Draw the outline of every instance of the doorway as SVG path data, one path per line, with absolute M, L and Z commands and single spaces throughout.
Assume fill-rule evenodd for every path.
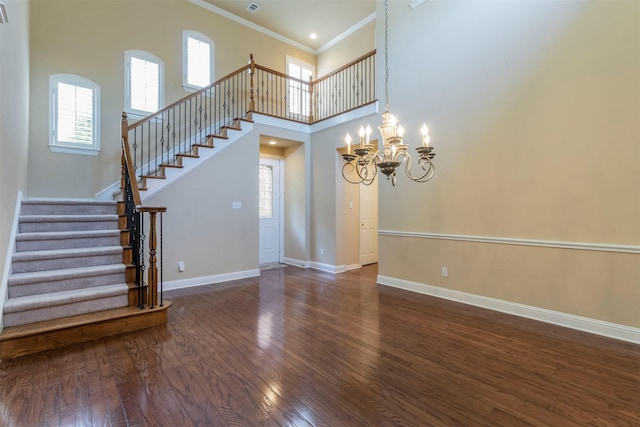
M 260 158 L 259 169 L 259 264 L 277 263 L 281 261 L 281 233 L 282 221 L 281 198 L 282 172 L 281 160 L 276 159 Z

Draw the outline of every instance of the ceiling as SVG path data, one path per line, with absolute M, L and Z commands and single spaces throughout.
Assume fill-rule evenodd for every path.
M 375 12 L 376 0 L 204 0 L 208 3 L 216 7 L 304 46 L 313 53 L 347 33 L 363 21 L 367 22 Z M 255 13 L 248 12 L 247 8 L 252 2 L 259 6 Z M 314 41 L 310 37 L 310 33 L 316 33 L 317 37 Z

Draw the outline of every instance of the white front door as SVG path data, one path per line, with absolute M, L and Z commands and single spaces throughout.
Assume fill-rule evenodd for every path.
M 371 185 L 360 185 L 360 222 L 361 226 L 360 231 L 360 264 L 365 265 L 378 262 L 378 204 L 378 180 Z
M 263 264 L 279 262 L 280 260 L 280 160 L 261 158 L 259 166 L 259 218 L 260 223 L 259 234 L 259 264 Z

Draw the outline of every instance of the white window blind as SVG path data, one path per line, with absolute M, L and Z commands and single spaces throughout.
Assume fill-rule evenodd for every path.
M 193 31 L 183 31 L 183 85 L 188 88 L 197 89 L 207 86 L 213 82 L 213 70 L 214 44 L 209 38 L 200 33 Z
M 99 115 L 100 89 L 95 83 L 80 76 L 69 74 L 56 74 L 49 77 L 50 94 L 49 98 L 50 118 L 49 123 L 50 131 L 49 146 L 52 151 L 88 155 L 97 155 L 100 149 L 100 119 Z
M 153 62 L 138 58 L 132 56 L 130 64 L 130 84 L 131 108 L 142 111 L 153 112 L 157 111 L 159 106 L 159 65 Z
M 56 117 L 57 141 L 60 142 L 86 144 L 92 145 L 94 139 L 93 112 L 93 90 L 89 88 L 58 82 L 57 87 L 57 113 Z
M 153 113 L 159 110 L 163 104 L 164 95 L 163 90 L 164 84 L 163 65 L 162 61 L 153 55 L 147 52 L 136 50 L 130 50 L 125 52 L 125 99 L 126 101 L 125 110 L 129 113 L 145 116 L 149 113 Z

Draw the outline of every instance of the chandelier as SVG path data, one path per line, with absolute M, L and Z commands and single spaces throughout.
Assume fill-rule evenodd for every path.
M 401 163 L 405 162 L 406 167 L 405 171 L 407 176 L 415 182 L 426 182 L 434 176 L 435 170 L 432 160 L 435 154 L 430 144 L 429 131 L 425 123 L 421 127 L 422 145 L 416 148 L 418 168 L 416 174 L 412 173 L 412 157 L 407 151 L 408 145 L 404 143 L 404 130 L 402 126 L 398 125 L 397 120 L 389 111 L 389 91 L 388 87 L 389 75 L 388 46 L 388 0 L 384 0 L 385 10 L 385 111 L 382 115 L 382 124 L 378 126 L 383 144 L 382 148 L 370 143 L 371 127 L 361 127 L 359 131 L 359 143 L 352 148 L 351 144 L 352 140 L 350 134 L 346 135 L 347 152 L 342 155 L 345 162 L 342 169 L 343 178 L 348 182 L 355 184 L 371 185 L 375 179 L 378 169 L 391 180 L 393 187 L 396 182 L 396 172 Z

